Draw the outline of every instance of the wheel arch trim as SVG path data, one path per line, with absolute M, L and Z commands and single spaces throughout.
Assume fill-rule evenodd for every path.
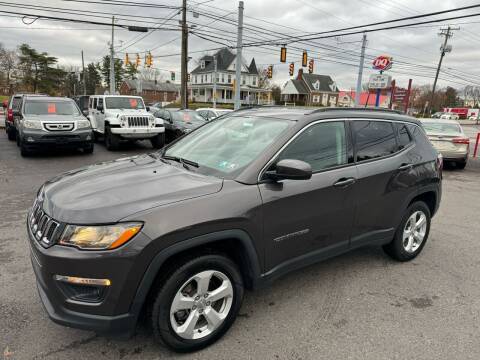
M 163 264 L 171 257 L 181 252 L 224 239 L 232 239 L 240 242 L 245 250 L 248 263 L 249 263 L 249 271 L 254 287 L 261 276 L 261 272 L 260 265 L 257 253 L 254 247 L 253 242 L 249 234 L 243 230 L 239 229 L 233 229 L 231 230 L 225 230 L 206 234 L 191 238 L 172 245 L 161 251 L 153 258 L 143 276 L 137 289 L 134 299 L 131 304 L 130 313 L 132 313 L 138 318 L 150 290 Z

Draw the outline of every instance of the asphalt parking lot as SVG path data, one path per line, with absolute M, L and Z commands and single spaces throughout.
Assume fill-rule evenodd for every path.
M 480 359 L 480 160 L 470 161 L 465 170 L 446 169 L 444 173 L 443 198 L 440 210 L 433 221 L 429 242 L 420 256 L 410 263 L 398 263 L 391 260 L 377 247 L 364 248 L 290 274 L 266 289 L 253 293 L 247 293 L 239 318 L 224 338 L 210 348 L 194 354 L 179 356 L 154 343 L 146 327 L 140 326 L 135 337 L 126 341 L 103 338 L 92 333 L 58 326 L 49 320 L 39 300 L 31 267 L 24 223 L 27 211 L 39 186 L 57 173 L 96 162 L 152 151 L 147 142 L 128 146 L 117 152 L 109 152 L 98 143 L 93 155 L 60 152 L 22 159 L 15 144 L 8 141 L 2 129 L 0 138 L 0 356 L 4 359 L 161 359 L 176 358 L 199 359 Z M 469 134 L 475 134 L 477 129 L 468 129 Z

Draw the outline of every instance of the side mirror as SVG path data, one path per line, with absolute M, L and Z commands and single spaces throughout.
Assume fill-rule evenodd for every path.
M 82 113 L 85 117 L 88 117 L 89 113 L 89 111 L 87 110 L 83 110 Z
M 104 112 L 104 108 L 102 104 L 98 104 L 97 106 L 97 110 L 101 112 L 102 113 Z
M 2 106 L 5 110 L 8 106 L 8 100 L 4 100 L 2 104 Z
M 271 171 L 267 171 L 266 174 L 267 178 L 271 179 L 276 181 L 285 179 L 296 180 L 307 180 L 311 178 L 312 174 L 312 170 L 311 165 L 305 162 L 300 160 L 290 159 L 284 159 L 279 161 L 276 165 L 276 169 Z
M 145 108 L 147 112 L 150 112 L 150 107 L 149 106 L 145 106 L 147 107 Z

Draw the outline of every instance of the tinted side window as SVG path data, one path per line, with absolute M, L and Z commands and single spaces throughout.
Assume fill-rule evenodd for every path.
M 406 124 L 399 123 L 395 123 L 394 125 L 396 129 L 397 132 L 398 150 L 401 150 L 406 147 L 410 144 L 412 140 L 408 131 L 407 128 Z
M 102 107 L 103 105 L 103 98 L 99 98 L 98 100 L 98 104 L 97 107 L 101 105 Z
M 97 107 L 97 98 L 94 98 L 93 104 L 93 108 L 96 109 Z
M 345 128 L 345 124 L 342 120 L 341 122 L 327 122 L 314 125 L 304 131 L 288 145 L 280 155 L 277 161 L 284 159 L 295 159 L 304 161 L 310 164 L 313 172 L 345 164 L 348 162 L 347 149 L 347 141 Z
M 353 131 L 355 135 L 356 143 L 356 149 L 357 161 L 364 161 L 389 155 L 395 152 L 397 148 L 396 140 L 392 124 L 390 122 L 376 121 L 353 121 Z

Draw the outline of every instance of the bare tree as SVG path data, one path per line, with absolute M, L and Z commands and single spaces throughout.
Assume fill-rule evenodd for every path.
M 8 89 L 10 94 L 12 91 L 12 79 L 14 78 L 17 65 L 18 59 L 17 55 L 15 51 L 6 49 L 0 44 L 0 70 L 3 74 L 5 78 L 5 84 Z

